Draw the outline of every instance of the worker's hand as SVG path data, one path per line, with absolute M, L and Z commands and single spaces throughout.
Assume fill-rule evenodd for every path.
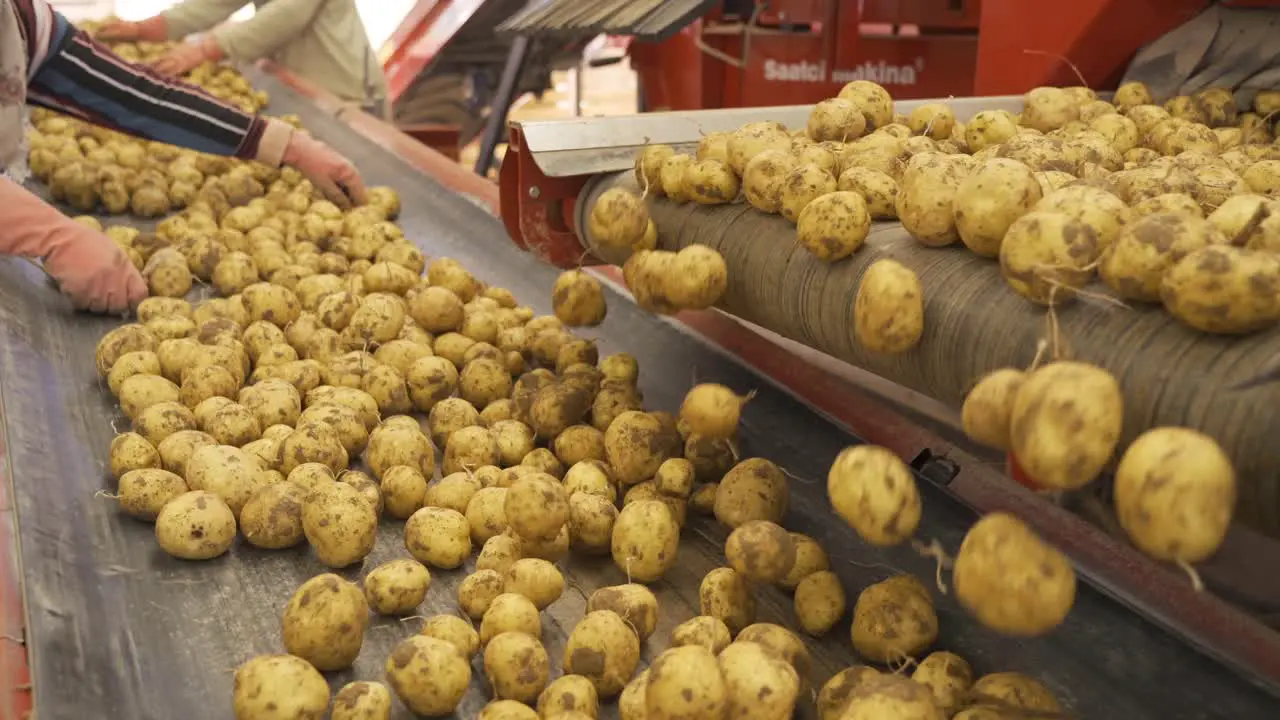
M 213 61 L 221 58 L 221 53 L 214 50 L 218 47 L 210 39 L 203 42 L 191 42 L 179 44 L 152 64 L 153 69 L 162 75 L 180 76 L 208 61 Z
M 101 313 L 121 313 L 135 306 L 148 296 L 148 289 L 144 279 L 121 248 L 106 235 L 68 219 L 54 230 L 49 240 L 49 251 L 44 260 L 44 268 L 78 309 Z
M 294 167 L 306 177 L 333 203 L 344 209 L 367 202 L 365 187 L 355 167 L 344 157 L 325 144 L 313 138 L 303 131 L 294 131 L 284 152 L 283 163 Z
M 102 25 L 95 34 L 95 38 L 107 42 L 135 42 L 139 41 L 162 42 L 168 38 L 167 25 L 163 16 L 156 16 L 146 20 L 135 22 L 113 20 Z
M 123 251 L 104 234 L 72 220 L 7 178 L 0 177 L 0 254 L 44 259 L 43 267 L 78 308 L 102 312 L 122 312 L 148 296 L 146 283 Z

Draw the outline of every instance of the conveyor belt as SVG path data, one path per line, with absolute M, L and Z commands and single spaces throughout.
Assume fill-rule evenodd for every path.
M 296 586 L 324 569 L 305 551 L 267 552 L 241 547 L 215 562 L 185 563 L 163 556 L 154 543 L 151 526 L 120 517 L 111 501 L 94 495 L 109 486 L 104 466 L 117 412 L 92 371 L 95 341 L 117 321 L 70 315 L 38 271 L 22 263 L 0 260 L 0 392 L 8 473 L 15 488 L 36 707 L 40 719 L 222 720 L 230 716 L 232 668 L 254 654 L 280 651 L 279 612 Z M 1263 718 L 1273 714 L 1277 699 L 1086 585 L 1065 627 L 1036 642 L 1001 639 L 977 627 L 948 597 L 937 597 L 942 632 L 937 647 L 961 652 L 981 672 L 1016 669 L 1044 679 L 1082 718 L 1152 720 Z M 854 439 L 791 397 L 696 340 L 611 292 L 609 318 L 599 331 L 602 352 L 627 350 L 639 359 L 643 391 L 650 406 L 674 410 L 696 371 L 698 378 L 760 391 L 744 413 L 743 452 L 771 458 L 795 475 L 790 525 L 823 541 L 851 594 L 898 568 L 931 578 L 933 564 L 904 549 L 883 552 L 862 546 L 825 506 L 824 478 L 832 457 Z M 277 82 L 259 75 L 251 80 L 272 95 L 272 111 L 299 113 L 313 132 L 353 159 L 372 183 L 394 185 L 403 196 L 405 232 L 433 256 L 453 256 L 486 281 L 503 285 L 544 313 L 556 271 L 510 245 L 498 221 L 328 118 L 312 117 L 307 106 Z M 698 581 L 720 558 L 721 530 L 704 520 L 692 523 L 681 548 L 681 560 L 656 588 L 663 612 L 658 629 L 644 651 L 645 662 L 661 650 L 672 626 L 696 613 Z M 586 601 L 578 592 L 624 580 L 610 562 L 573 559 L 570 590 L 544 614 L 544 637 L 553 658 L 559 659 L 566 630 L 581 616 Z M 417 622 L 375 619 L 354 670 L 331 676 L 335 687 L 354 678 L 381 679 L 383 663 L 394 643 L 414 630 Z M 921 534 L 955 547 L 974 514 L 921 479 L 926 512 Z M 853 660 L 845 627 L 824 640 L 812 642 L 816 682 Z M 421 614 L 452 613 L 462 571 L 436 573 Z M 367 567 L 404 554 L 398 523 L 385 522 Z M 790 599 L 771 589 L 760 592 L 760 619 L 790 621 Z M 457 715 L 473 719 L 488 697 L 478 680 Z M 617 717 L 613 705 L 601 717 Z
M 729 288 L 720 306 L 730 313 L 957 408 L 976 379 L 999 367 L 1028 367 L 1036 352 L 1038 340 L 1048 336 L 1045 310 L 1015 294 L 1000 275 L 998 263 L 980 257 L 957 245 L 942 249 L 926 247 L 912 239 L 898 223 L 876 223 L 865 246 L 850 259 L 834 264 L 823 263 L 795 242 L 795 227 L 779 216 L 761 214 L 745 204 L 705 207 L 656 199 L 649 204 L 664 247 L 675 249 L 696 242 L 719 249 L 729 266 Z M 1230 388 L 1273 366 L 1280 351 L 1280 328 L 1240 338 L 1208 335 L 1187 328 L 1157 306 L 1114 307 L 1097 300 L 1080 300 L 1057 310 L 1060 339 L 1075 357 L 1108 368 L 1122 382 L 1126 405 L 1124 445 L 1142 431 L 1160 425 L 1194 426 L 1214 436 L 1235 461 L 1241 484 L 1237 518 L 1274 537 L 1280 534 L 1280 453 L 1275 452 L 1275 439 L 1280 430 L 1280 382 L 1240 392 Z M 924 336 L 916 349 L 894 357 L 873 353 L 860 346 L 853 333 L 852 308 L 861 272 L 880 257 L 893 257 L 919 274 L 926 297 Z M 618 184 L 635 187 L 634 175 L 628 172 L 600 178 L 583 207 L 590 207 L 596 194 Z

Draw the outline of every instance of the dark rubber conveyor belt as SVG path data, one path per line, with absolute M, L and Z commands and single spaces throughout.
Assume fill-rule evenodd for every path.
M 255 654 L 281 652 L 279 613 L 300 582 L 325 570 L 305 549 L 266 553 L 239 545 L 221 559 L 196 564 L 165 557 L 154 542 L 152 526 L 125 518 L 100 491 L 111 489 L 105 466 L 114 426 L 126 427 L 94 371 L 94 344 L 117 320 L 72 315 L 37 270 L 24 263 L 0 259 L 0 385 L 8 475 L 15 489 L 35 701 L 39 720 L 127 719 L 132 720 L 222 720 L 231 717 L 232 669 Z M 942 633 L 935 647 L 960 652 L 981 672 L 1018 670 L 1043 679 L 1080 718 L 1107 720 L 1232 720 L 1273 717 L 1280 700 L 1084 584 L 1066 626 L 1046 638 L 1030 641 L 1000 638 L 978 626 L 949 597 L 935 593 Z M 648 405 L 675 410 L 693 375 L 760 392 L 746 410 L 742 428 L 743 452 L 773 459 L 794 474 L 790 527 L 816 536 L 830 552 L 850 595 L 900 569 L 931 580 L 934 564 L 906 549 L 878 551 L 861 544 L 825 505 L 825 474 L 836 452 L 856 440 L 796 400 L 667 322 L 640 311 L 622 295 L 609 294 L 610 316 L 598 332 L 602 352 L 625 350 L 637 356 Z M 298 112 L 316 134 L 353 159 L 372 183 L 396 186 L 404 201 L 403 227 L 430 255 L 455 257 L 487 282 L 505 286 L 542 313 L 549 310 L 549 290 L 557 271 L 511 245 L 498 221 L 328 118 L 317 117 L 277 82 L 259 76 L 254 83 L 271 93 L 273 113 Z M 679 562 L 655 588 L 663 610 L 658 629 L 643 651 L 646 664 L 663 648 L 673 626 L 697 613 L 697 588 L 703 574 L 720 563 L 723 531 L 704 518 L 687 528 Z M 544 613 L 544 634 L 557 674 L 565 635 L 584 612 L 584 593 L 625 578 L 609 561 L 572 558 L 566 594 Z M 335 689 L 352 678 L 382 680 L 384 663 L 395 642 L 417 630 L 418 621 L 374 618 L 354 669 L 330 676 Z M 921 478 L 925 509 L 921 534 L 955 548 L 975 514 Z M 847 621 L 827 638 L 812 641 L 815 684 L 855 660 L 850 649 Z M 436 572 L 421 615 L 455 612 L 460 571 Z M 400 523 L 384 521 L 377 546 L 364 568 L 405 555 Z M 789 598 L 771 588 L 759 591 L 760 620 L 793 624 Z M 456 716 L 473 719 L 488 699 L 477 658 L 473 685 Z M 609 704 L 601 717 L 616 718 L 616 706 Z M 410 716 L 397 704 L 396 719 Z
M 780 216 L 759 213 L 746 204 L 706 207 L 658 199 L 649 203 L 664 248 L 677 249 L 695 242 L 718 248 L 729 266 L 729 287 L 721 306 L 730 313 L 959 409 L 969 388 L 985 373 L 1001 367 L 1028 367 L 1041 339 L 1049 336 L 1046 310 L 1017 295 L 1001 277 L 998 263 L 973 254 L 959 244 L 943 249 L 925 247 L 910 237 L 898 223 L 876 223 L 864 247 L 848 260 L 833 264 L 820 261 L 795 241 L 795 227 Z M 1272 368 L 1280 359 L 1280 328 L 1239 338 L 1201 333 L 1184 326 L 1158 306 L 1117 307 L 1089 297 L 1058 309 L 1059 339 L 1075 358 L 1098 364 L 1114 373 L 1124 388 L 1126 408 L 1124 446 L 1143 430 L 1162 424 L 1198 428 L 1215 437 L 1234 460 L 1239 476 L 1238 519 L 1273 537 L 1280 537 L 1280 454 L 1274 447 L 1280 428 L 1280 381 L 1243 391 L 1231 388 Z M 919 274 L 926 300 L 924 334 L 917 348 L 896 357 L 869 352 L 855 340 L 851 313 L 861 275 L 874 259 L 894 258 Z M 593 195 L 617 184 L 635 188 L 634 176 L 629 172 L 606 177 L 594 187 Z M 1090 289 L 1105 294 L 1105 286 Z

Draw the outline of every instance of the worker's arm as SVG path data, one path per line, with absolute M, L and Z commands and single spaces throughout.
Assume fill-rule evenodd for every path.
M 213 39 L 219 49 L 231 60 L 242 62 L 254 61 L 271 55 L 306 30 L 329 0 L 273 0 L 257 10 L 252 18 L 243 22 L 225 25 L 212 32 Z
M 258 160 L 279 166 L 293 131 L 283 123 L 244 113 L 183 82 L 167 79 L 147 69 L 122 60 L 69 23 L 44 0 L 18 0 L 14 3 L 28 39 L 28 98 L 32 102 L 93 122 L 138 136 L 210 153 Z
M 117 20 L 107 22 L 97 32 L 97 38 L 109 42 L 121 42 L 178 40 L 190 34 L 207 30 L 224 21 L 248 3 L 243 0 L 187 0 L 164 12 L 138 22 Z
M 121 312 L 138 303 L 148 295 L 146 283 L 120 247 L 103 234 L 72 220 L 7 178 L 0 177 L 0 254 L 42 259 L 44 269 L 79 308 L 100 312 Z

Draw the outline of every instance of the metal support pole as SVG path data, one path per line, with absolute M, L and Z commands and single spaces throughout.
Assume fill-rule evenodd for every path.
M 510 48 L 497 90 L 494 95 L 489 116 L 487 120 L 474 170 L 479 175 L 486 176 L 493 163 L 496 148 L 505 131 L 509 111 L 514 101 L 523 68 L 528 56 L 531 42 L 529 38 L 523 35 L 515 38 Z

